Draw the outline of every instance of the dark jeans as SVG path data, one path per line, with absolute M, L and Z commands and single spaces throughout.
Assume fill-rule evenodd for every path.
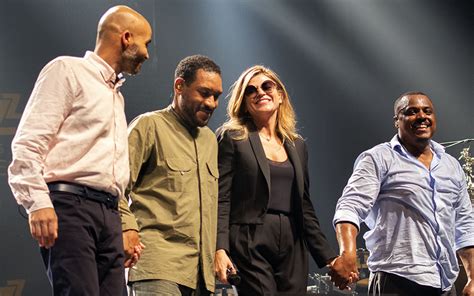
M 53 295 L 73 295 L 102 296 L 109 295 L 113 296 L 122 295 L 125 283 L 123 262 L 124 264 L 123 243 L 120 217 L 117 209 L 109 208 L 103 204 L 73 194 L 61 192 L 54 192 L 50 194 L 58 219 L 58 238 L 53 247 L 49 249 L 41 248 L 41 253 L 53 291 Z
M 376 272 L 371 275 L 369 286 L 369 295 L 394 296 L 417 296 L 421 295 L 426 296 L 456 296 L 456 291 L 454 287 L 449 291 L 443 292 L 441 289 L 418 284 L 406 278 L 384 272 Z

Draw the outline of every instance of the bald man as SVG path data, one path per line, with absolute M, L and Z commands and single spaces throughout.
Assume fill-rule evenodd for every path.
M 152 31 L 150 25 L 142 15 L 126 6 L 117 6 L 108 10 L 101 18 L 98 27 L 95 52 L 88 51 L 82 58 L 65 56 L 54 59 L 43 68 L 37 80 L 12 143 L 12 162 L 8 169 L 10 186 L 17 202 L 28 211 L 31 236 L 38 242 L 54 295 L 121 295 L 124 285 L 124 257 L 120 218 L 117 209 L 118 199 L 122 198 L 129 178 L 127 134 L 127 126 L 124 110 L 124 99 L 119 90 L 123 82 L 123 73 L 133 75 L 138 73 L 144 61 L 149 58 L 147 48 L 151 40 Z M 129 267 L 138 256 L 134 255 L 126 263 Z M 139 245 L 134 251 L 140 252 Z

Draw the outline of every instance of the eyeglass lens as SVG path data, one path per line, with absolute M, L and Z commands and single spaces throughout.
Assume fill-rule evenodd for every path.
M 262 83 L 260 87 L 264 92 L 268 94 L 272 92 L 275 89 L 276 85 L 273 81 L 269 80 L 267 80 Z M 257 94 L 258 90 L 257 86 L 249 85 L 245 88 L 244 95 L 247 96 L 254 96 Z

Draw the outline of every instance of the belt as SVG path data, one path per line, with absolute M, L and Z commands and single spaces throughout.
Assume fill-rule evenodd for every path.
M 102 191 L 97 190 L 90 187 L 78 184 L 63 182 L 52 182 L 47 184 L 50 192 L 65 192 L 77 195 L 90 200 L 105 204 L 109 208 L 118 209 L 118 198 L 112 194 Z
M 291 213 L 289 213 L 284 211 L 272 209 L 270 208 L 271 209 L 267 209 L 266 213 L 269 214 L 279 215 L 281 214 L 287 216 L 291 216 Z

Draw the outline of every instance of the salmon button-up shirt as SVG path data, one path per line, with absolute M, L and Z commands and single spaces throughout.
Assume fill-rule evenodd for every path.
M 53 206 L 46 183 L 54 181 L 65 181 L 77 183 L 108 192 L 121 197 L 129 178 L 127 132 L 127 125 L 124 110 L 124 99 L 119 89 L 125 79 L 117 76 L 113 68 L 93 52 L 88 51 L 83 58 L 63 56 L 50 61 L 41 71 L 22 116 L 17 132 L 12 142 L 12 162 L 8 169 L 10 186 L 17 202 L 30 211 Z

